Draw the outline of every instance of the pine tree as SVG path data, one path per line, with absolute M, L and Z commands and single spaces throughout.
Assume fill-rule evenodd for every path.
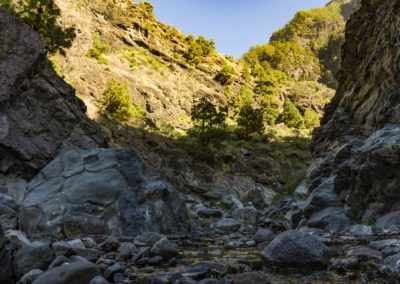
M 283 123 L 292 128 L 303 128 L 304 124 L 303 122 L 303 118 L 301 114 L 297 108 L 290 99 L 286 99 L 284 103 L 284 109 L 283 111 L 278 118 L 278 121 Z
M 194 124 L 190 131 L 190 134 L 198 138 L 202 144 L 206 146 L 210 143 L 212 139 L 217 137 L 218 130 L 225 125 L 224 124 L 227 115 L 227 109 L 218 110 L 207 98 L 203 97 L 197 103 L 193 105 L 191 113 L 191 118 Z

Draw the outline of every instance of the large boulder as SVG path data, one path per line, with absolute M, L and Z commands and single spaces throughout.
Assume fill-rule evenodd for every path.
M 89 284 L 93 278 L 101 275 L 100 269 L 94 264 L 86 261 L 82 261 L 60 266 L 49 270 L 45 272 L 42 276 L 38 277 L 32 284 L 85 284 Z
M 53 252 L 48 243 L 40 242 L 38 241 L 25 245 L 18 250 L 17 251 L 14 256 L 14 270 L 18 279 L 33 269 L 37 269 L 46 270 L 53 259 Z
M 135 151 L 127 149 L 95 149 L 86 151 L 82 150 L 71 151 L 57 158 L 47 166 L 29 183 L 20 216 L 20 223 L 23 229 L 30 235 L 38 233 L 52 235 L 58 237 L 68 237 L 87 234 L 113 234 L 136 235 L 149 231 L 164 233 L 179 233 L 185 231 L 186 210 L 181 196 L 175 189 L 152 172 Z
M 262 252 L 262 256 L 265 262 L 268 264 L 276 266 L 286 266 L 297 267 L 312 268 L 312 266 L 317 266 L 326 265 L 333 254 L 332 249 L 328 247 L 315 237 L 302 232 L 290 230 L 292 231 L 287 231 L 275 237 L 273 241 L 266 246 Z

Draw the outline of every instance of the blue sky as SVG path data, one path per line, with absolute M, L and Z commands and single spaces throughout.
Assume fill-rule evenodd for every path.
M 298 11 L 324 6 L 329 0 L 148 0 L 155 6 L 155 14 L 158 20 L 176 27 L 186 34 L 203 35 L 207 38 L 212 38 L 216 42 L 217 50 L 222 53 L 228 55 L 233 55 L 237 58 L 241 57 L 251 46 L 258 44 L 263 44 L 267 43 L 271 34 L 278 29 L 284 26 L 294 15 Z

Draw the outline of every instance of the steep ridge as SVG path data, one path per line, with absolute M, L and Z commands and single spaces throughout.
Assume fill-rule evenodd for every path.
M 400 7 L 398 1 L 372 1 L 364 0 L 360 9 L 348 22 L 346 32 L 346 42 L 343 48 L 342 66 L 338 76 L 339 86 L 332 103 L 328 105 L 320 128 L 315 130 L 313 148 L 317 161 L 311 169 L 308 182 L 311 195 L 318 191 L 337 195 L 336 206 L 343 206 L 347 215 L 358 222 L 372 223 L 383 229 L 399 223 L 398 215 L 399 205 L 398 195 L 400 158 L 399 153 L 399 116 L 398 43 L 398 15 Z M 321 223 L 323 228 L 328 223 Z

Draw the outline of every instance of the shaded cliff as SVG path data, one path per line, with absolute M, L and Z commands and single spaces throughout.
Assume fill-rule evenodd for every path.
M 99 127 L 85 116 L 85 105 L 75 96 L 73 88 L 63 81 L 54 71 L 50 62 L 47 58 L 46 46 L 42 38 L 19 20 L 0 11 L 0 150 L 0 192 L 6 192 L 16 185 L 11 182 L 17 175 L 29 180 L 50 161 L 57 155 L 71 149 L 78 148 L 85 149 L 107 145 Z
M 364 0 L 361 8 L 348 20 L 346 31 L 346 42 L 343 48 L 342 66 L 338 75 L 339 87 L 331 104 L 327 106 L 321 127 L 314 132 L 314 141 L 313 150 L 317 160 L 310 172 L 308 183 L 312 193 L 302 211 L 310 220 L 321 215 L 320 209 L 344 207 L 344 212 L 353 219 L 369 223 L 376 222 L 377 226 L 383 228 L 400 222 L 396 211 L 400 209 L 399 205 L 400 165 L 400 119 L 399 48 L 399 21 L 400 3 L 396 1 L 378 1 Z M 327 220 L 316 225 L 324 227 L 329 225 Z M 321 204 L 321 200 L 325 201 L 323 208 L 318 208 Z M 349 221 L 342 215 L 344 222 Z M 325 197 L 330 193 L 330 199 Z

